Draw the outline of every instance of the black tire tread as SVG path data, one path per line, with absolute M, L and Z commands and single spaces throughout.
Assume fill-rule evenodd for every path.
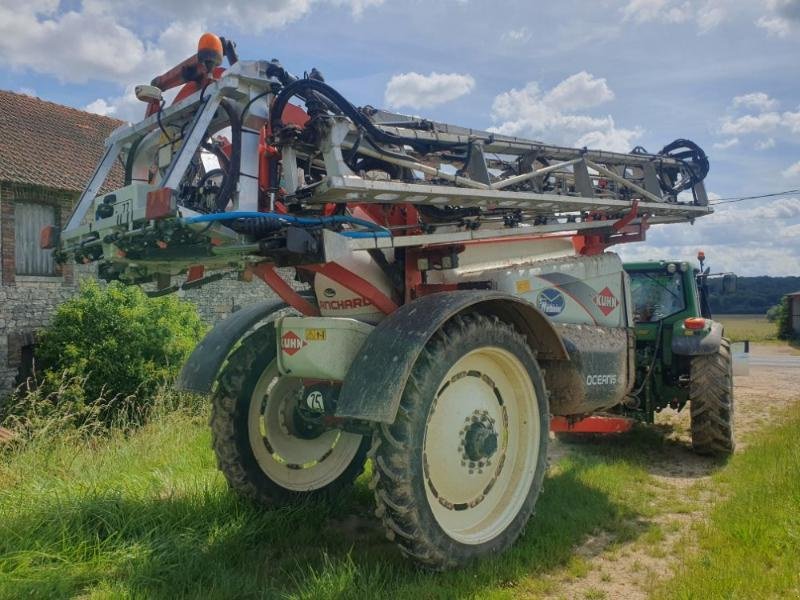
M 321 497 L 327 497 L 352 484 L 364 470 L 369 441 L 366 437 L 350 466 L 336 479 L 322 489 L 301 493 L 284 488 L 271 480 L 263 473 L 250 453 L 246 422 L 252 388 L 276 352 L 275 333 L 274 326 L 270 323 L 257 329 L 243 339 L 239 346 L 232 352 L 219 376 L 213 397 L 210 424 L 212 436 L 212 447 L 215 453 L 218 467 L 232 490 L 251 501 L 269 507 L 279 507 Z
M 734 432 L 734 403 L 731 353 L 729 339 L 723 338 L 718 351 L 712 354 L 693 357 L 690 364 L 689 400 L 691 416 L 691 431 L 693 448 L 698 454 L 723 456 L 731 454 L 735 449 Z
M 462 566 L 476 557 L 470 548 L 456 542 L 436 527 L 426 526 L 421 512 L 428 508 L 426 499 L 414 490 L 420 476 L 412 466 L 415 440 L 414 431 L 425 424 L 431 387 L 425 383 L 436 379 L 433 373 L 445 358 L 446 350 L 460 339 L 471 336 L 478 330 L 490 330 L 501 339 L 513 339 L 528 351 L 526 339 L 510 325 L 496 318 L 474 313 L 467 315 L 454 317 L 431 339 L 422 351 L 406 383 L 399 411 L 393 424 L 377 426 L 371 451 L 374 473 L 371 486 L 374 490 L 376 505 L 375 515 L 382 521 L 388 538 L 397 544 L 403 554 L 424 568 L 437 571 Z M 531 499 L 520 512 L 521 526 L 511 526 L 492 542 L 492 552 L 500 552 L 512 544 L 520 534 L 524 525 L 533 514 L 533 506 L 541 489 L 546 463 L 547 427 L 542 430 L 544 450 L 540 455 L 533 487 L 537 488 Z M 539 377 L 537 392 L 546 399 L 543 378 Z M 535 358 L 531 352 L 531 364 L 538 374 Z M 439 380 L 432 384 L 438 386 Z

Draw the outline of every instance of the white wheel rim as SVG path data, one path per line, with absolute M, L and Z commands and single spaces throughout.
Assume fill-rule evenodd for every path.
M 327 430 L 314 439 L 305 439 L 291 435 L 286 419 L 291 418 L 297 397 L 302 391 L 302 381 L 294 378 L 281 377 L 274 360 L 265 370 L 254 388 L 248 414 L 248 428 L 250 444 L 257 462 L 265 474 L 277 484 L 289 490 L 303 492 L 317 490 L 331 483 L 345 471 L 356 455 L 362 442 L 362 436 L 335 429 Z
M 474 545 L 487 542 L 497 537 L 508 527 L 521 510 L 532 485 L 538 461 L 541 427 L 536 393 L 526 369 L 519 359 L 506 350 L 495 347 L 483 347 L 464 355 L 451 368 L 443 379 L 428 415 L 423 450 L 423 468 L 427 499 L 437 522 L 447 535 L 458 542 Z M 465 438 L 474 427 L 484 428 L 496 435 L 496 450 L 488 456 L 470 461 L 465 448 Z

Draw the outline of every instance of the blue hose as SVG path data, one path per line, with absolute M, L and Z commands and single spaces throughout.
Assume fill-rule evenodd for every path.
M 202 223 L 243 219 L 267 218 L 279 220 L 286 223 L 304 226 L 314 226 L 341 223 L 360 226 L 370 229 L 370 232 L 341 232 L 347 237 L 390 237 L 392 232 L 370 221 L 344 215 L 336 215 L 321 217 L 301 217 L 271 212 L 239 211 L 237 212 L 230 212 L 207 214 L 184 218 L 182 222 L 186 224 Z

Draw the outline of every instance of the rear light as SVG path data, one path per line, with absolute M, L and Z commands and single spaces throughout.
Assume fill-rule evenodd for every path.
M 161 188 L 147 193 L 146 201 L 145 218 L 148 220 L 160 219 L 172 216 L 176 213 L 176 205 L 173 196 L 173 190 L 170 188 Z
M 58 228 L 51 225 L 43 227 L 40 231 L 40 236 L 39 245 L 41 249 L 54 249 L 58 244 Z
M 706 319 L 699 317 L 691 317 L 684 320 L 684 327 L 688 330 L 701 330 L 705 328 L 706 324 Z

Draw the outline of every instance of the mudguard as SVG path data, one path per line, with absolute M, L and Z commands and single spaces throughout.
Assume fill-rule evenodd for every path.
M 673 332 L 671 347 L 673 354 L 688 356 L 708 355 L 718 352 L 722 340 L 723 326 L 718 322 L 712 322 L 709 332 L 704 335 L 683 335 L 683 331 L 677 326 Z
M 568 360 L 566 348 L 549 319 L 532 304 L 515 296 L 495 291 L 462 290 L 432 294 L 407 303 L 383 319 L 370 334 L 351 365 L 340 392 L 335 413 L 339 417 L 386 423 L 394 421 L 407 380 L 421 351 L 437 330 L 452 317 L 467 310 L 473 310 L 498 317 L 515 325 L 528 339 L 530 345 L 540 358 Z
M 175 384 L 176 390 L 204 394 L 209 394 L 223 363 L 234 346 L 249 329 L 263 319 L 288 307 L 283 300 L 275 299 L 251 305 L 236 312 L 216 324 L 208 334 L 204 337 L 191 354 L 184 365 Z

